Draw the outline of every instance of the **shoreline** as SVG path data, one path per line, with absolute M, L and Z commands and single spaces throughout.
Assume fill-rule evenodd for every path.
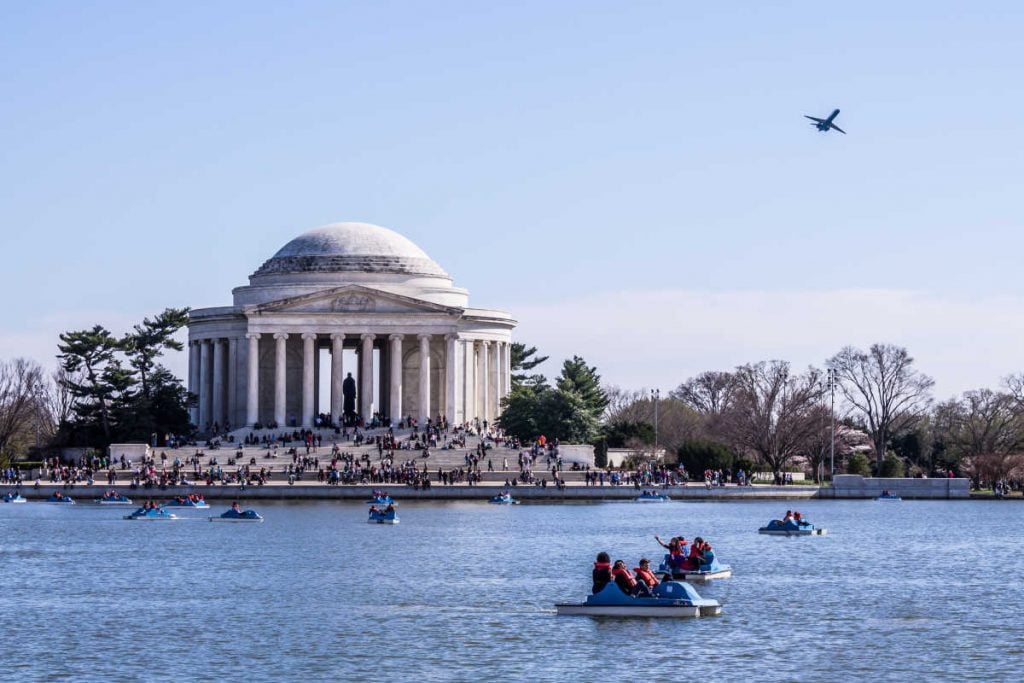
M 208 485 L 140 488 L 80 483 L 71 485 L 47 483 L 0 487 L 2 492 L 18 490 L 26 499 L 35 501 L 47 499 L 54 491 L 60 491 L 82 503 L 90 503 L 108 489 L 113 489 L 140 502 L 149 499 L 159 500 L 199 493 L 209 501 L 288 500 L 299 501 L 308 500 L 367 501 L 375 490 L 385 490 L 399 501 L 421 500 L 440 501 L 486 500 L 505 489 L 504 485 L 488 482 L 482 485 L 433 485 L 428 489 L 416 489 L 401 484 L 333 485 L 313 483 L 270 482 L 262 486 Z M 653 487 L 660 493 L 670 496 L 674 501 L 795 500 L 873 500 L 876 494 L 839 495 L 830 487 L 792 485 L 782 486 L 767 485 L 714 487 L 709 489 L 700 483 L 688 486 Z M 518 486 L 509 488 L 512 496 L 525 502 L 630 501 L 650 487 L 570 485 L 560 492 L 556 487 Z M 901 494 L 908 500 L 990 500 L 995 498 L 978 495 L 960 496 L 934 491 L 921 491 L 922 495 Z

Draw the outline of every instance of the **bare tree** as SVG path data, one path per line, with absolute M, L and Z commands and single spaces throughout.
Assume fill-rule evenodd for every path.
M 75 398 L 69 387 L 72 383 L 81 382 L 81 377 L 69 377 L 68 371 L 59 365 L 43 383 L 39 404 L 39 424 L 42 434 L 47 441 L 53 440 L 61 426 L 71 418 L 75 407 Z
M 822 428 L 821 415 L 815 411 L 821 398 L 820 373 L 812 369 L 805 374 L 791 375 L 788 362 L 775 360 L 742 366 L 736 369 L 731 398 L 731 406 L 723 416 L 722 425 L 735 446 L 753 454 L 770 467 L 777 477 L 794 457 L 805 454 L 812 436 Z
M 670 393 L 671 397 L 681 401 L 695 411 L 701 414 L 715 416 L 720 415 L 730 408 L 732 400 L 735 377 L 731 372 L 707 371 L 685 381 Z
M 6 454 L 14 439 L 23 433 L 38 416 L 38 408 L 43 380 L 43 371 L 39 363 L 23 358 L 19 358 L 12 361 L 0 362 L 0 454 Z
M 1024 463 L 1024 413 L 1013 395 L 984 389 L 965 392 L 960 399 L 954 399 L 943 404 L 936 410 L 943 431 L 942 436 L 948 447 L 953 448 L 976 479 L 993 482 L 1014 474 Z
M 879 463 L 883 460 L 889 439 L 907 427 L 926 411 L 931 402 L 930 391 L 935 382 L 931 378 L 917 371 L 913 366 L 913 359 L 904 348 L 888 344 L 873 344 L 867 352 L 851 347 L 845 347 L 828 361 L 829 366 L 835 370 L 843 396 L 864 419 L 873 442 L 876 458 Z

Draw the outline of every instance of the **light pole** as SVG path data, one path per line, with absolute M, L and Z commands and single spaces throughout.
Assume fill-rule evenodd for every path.
M 827 385 L 830 391 L 831 399 L 830 415 L 831 423 L 830 458 L 830 475 L 833 481 L 835 473 L 834 462 L 835 438 L 835 418 L 834 414 L 835 394 L 837 379 L 836 371 L 830 367 L 827 371 Z
M 658 411 L 660 399 L 660 389 L 652 389 L 651 392 L 652 401 L 654 402 L 654 428 L 655 432 L 654 453 L 654 460 L 657 460 L 658 448 Z

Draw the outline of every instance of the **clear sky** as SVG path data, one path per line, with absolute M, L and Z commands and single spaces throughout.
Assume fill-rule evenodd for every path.
M 474 305 L 509 309 L 521 322 L 516 336 L 558 359 L 579 352 L 615 385 L 669 389 L 696 372 L 774 357 L 817 365 L 843 345 L 888 341 L 906 345 L 942 395 L 997 383 L 1003 375 L 1024 370 L 1024 285 L 1020 265 L 1024 244 L 1023 3 L 1015 2 L 671 2 L 66 2 L 0 3 L 0 248 L 4 265 L 0 359 L 25 354 L 52 365 L 57 332 L 100 322 L 117 331 L 168 306 L 227 305 L 231 290 L 294 235 L 324 223 L 357 219 L 390 227 L 411 238 L 469 290 Z M 814 131 L 802 114 L 824 116 L 837 107 L 846 136 Z M 182 374 L 183 356 L 169 362 Z

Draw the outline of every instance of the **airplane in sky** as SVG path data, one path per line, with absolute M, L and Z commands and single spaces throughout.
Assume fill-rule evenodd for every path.
M 819 131 L 826 132 L 832 129 L 839 131 L 840 133 L 847 134 L 840 128 L 834 124 L 834 120 L 840 112 L 840 109 L 836 109 L 825 119 L 823 119 L 805 115 L 804 116 L 814 122 L 810 125 L 814 125 Z

